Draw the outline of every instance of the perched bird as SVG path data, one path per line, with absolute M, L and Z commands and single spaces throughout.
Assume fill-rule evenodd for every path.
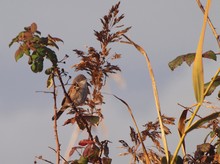
M 72 102 L 71 101 L 70 102 L 68 98 L 64 97 L 62 102 L 62 106 L 60 110 L 58 111 L 56 115 L 56 119 L 58 119 L 65 110 L 71 106 L 71 105 L 73 101 L 74 106 L 78 106 L 83 105 L 87 98 L 87 96 L 89 92 L 87 81 L 86 77 L 84 75 L 80 74 L 74 78 L 71 86 L 68 91 L 68 94 Z M 52 119 L 53 121 L 55 118 L 55 116 L 53 116 Z

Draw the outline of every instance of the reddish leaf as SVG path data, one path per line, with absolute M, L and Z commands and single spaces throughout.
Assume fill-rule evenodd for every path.
M 72 148 L 69 153 L 69 157 L 72 156 L 75 151 L 75 150 L 84 148 L 85 147 L 77 146 L 76 147 L 72 147 Z
M 87 145 L 83 153 L 83 157 L 89 158 L 88 159 L 89 162 L 94 163 L 97 161 L 98 161 L 99 157 L 100 149 L 94 144 L 91 144 Z
M 51 40 L 55 42 L 63 42 L 63 40 L 59 38 L 55 37 L 53 37 L 50 35 L 48 35 L 49 40 Z
M 112 160 L 111 158 L 107 157 L 103 157 L 102 159 L 102 163 L 105 164 L 111 164 Z
M 63 125 L 64 126 L 71 123 L 72 124 L 74 124 L 76 120 L 74 116 L 73 118 L 66 120 Z
M 23 36 L 22 40 L 29 40 L 33 37 L 31 32 L 27 31 L 23 33 L 22 38 Z
M 185 130 L 185 123 L 188 110 L 184 110 L 181 115 L 179 119 L 178 126 L 178 131 L 181 138 Z M 185 142 L 183 139 L 183 145 L 182 143 L 184 153 L 186 153 L 185 148 Z
M 36 23 L 32 23 L 30 27 L 31 32 L 34 33 L 37 31 L 37 24 Z
M 20 47 L 19 47 L 16 52 L 15 54 L 15 58 L 16 62 L 22 57 L 24 53 L 22 48 Z
M 87 140 L 86 139 L 79 141 L 78 145 L 79 144 L 81 146 L 85 146 L 89 144 L 93 144 L 95 142 L 92 140 Z

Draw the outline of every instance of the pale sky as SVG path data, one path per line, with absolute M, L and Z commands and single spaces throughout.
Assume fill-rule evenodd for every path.
M 27 62 L 27 58 L 22 58 L 17 64 L 14 59 L 14 53 L 19 45 L 13 45 L 11 49 L 7 46 L 10 42 L 24 27 L 36 22 L 43 36 L 49 34 L 63 39 L 64 43 L 59 44 L 60 51 L 57 51 L 61 59 L 63 55 L 68 54 L 70 58 L 67 64 L 67 69 L 73 77 L 77 75 L 70 67 L 78 61 L 72 49 L 77 49 L 86 50 L 85 46 L 93 46 L 99 49 L 99 43 L 94 39 L 93 30 L 100 30 L 101 25 L 99 19 L 107 13 L 112 6 L 118 2 L 114 0 L 73 1 L 69 0 L 64 1 L 52 0 L 45 1 L 21 0 L 2 0 L 0 3 L 0 18 L 1 22 L 0 37 L 0 49 L 1 57 L 0 64 L 1 68 L 0 103 L 0 128 L 1 132 L 0 143 L 0 163 L 17 163 L 28 164 L 34 162 L 34 157 L 41 155 L 48 160 L 55 161 L 55 155 L 47 146 L 55 147 L 55 143 L 51 118 L 53 114 L 53 108 L 52 97 L 48 94 L 37 93 L 34 91 L 39 91 L 46 90 L 46 75 L 32 73 Z M 203 16 L 195 0 L 184 0 L 178 1 L 174 0 L 164 1 L 138 0 L 140 1 L 121 1 L 120 12 L 126 14 L 123 22 L 125 26 L 132 26 L 132 29 L 128 32 L 128 36 L 147 51 L 152 64 L 157 82 L 162 111 L 168 116 L 172 116 L 178 119 L 181 113 L 181 109 L 176 103 L 180 103 L 186 106 L 191 106 L 195 101 L 193 93 L 191 75 L 191 68 L 184 64 L 173 72 L 168 67 L 168 62 L 174 59 L 176 56 L 196 51 L 198 41 L 203 20 Z M 135 116 L 138 120 L 139 128 L 143 130 L 141 126 L 150 121 L 155 121 L 156 117 L 156 112 L 150 80 L 145 60 L 133 47 L 121 44 L 115 45 L 115 51 L 122 54 L 122 58 L 118 62 L 122 70 L 121 75 L 125 83 L 122 88 L 116 83 L 110 79 L 105 91 L 115 94 L 126 101 L 133 110 Z M 129 126 L 134 126 L 128 113 L 126 107 L 113 97 L 106 95 L 105 100 L 107 104 L 103 106 L 104 120 L 104 124 L 105 128 L 98 128 L 93 134 L 97 133 L 102 140 L 107 139 L 113 142 L 110 146 L 110 157 L 113 158 L 113 163 L 128 163 L 131 157 L 118 157 L 119 153 L 126 152 L 122 149 L 119 149 L 120 144 L 118 140 L 123 139 L 131 144 L 129 136 Z M 62 152 L 63 156 L 75 126 L 62 126 L 66 116 L 62 116 L 59 122 L 60 137 Z M 220 34 L 220 18 L 219 11 L 220 1 L 213 1 L 210 11 L 210 16 L 217 30 Z M 199 131 L 187 137 L 189 154 L 196 150 L 196 145 L 202 143 L 204 138 L 198 138 L 198 133 L 202 136 L 207 135 L 203 131 Z M 208 26 L 205 41 L 204 51 L 211 50 L 218 52 L 219 50 L 215 39 Z M 210 61 L 205 59 L 205 81 L 208 81 L 219 67 L 218 62 Z M 169 147 L 172 153 L 177 145 L 178 138 L 176 125 L 171 129 L 173 134 L 168 137 L 168 141 Z M 215 96 L 206 99 L 215 101 Z M 86 134 L 79 134 L 82 139 Z M 62 94 L 59 100 L 59 103 L 62 99 Z M 153 145 L 147 145 L 148 148 Z M 43 163 L 41 160 L 37 163 Z

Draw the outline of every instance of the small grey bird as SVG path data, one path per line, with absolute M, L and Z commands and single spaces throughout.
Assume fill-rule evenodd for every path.
M 65 96 L 62 102 L 62 106 L 60 110 L 58 111 L 56 115 L 56 119 L 58 119 L 66 109 L 70 107 L 72 103 L 73 102 L 75 106 L 79 106 L 84 104 L 87 98 L 87 96 L 89 92 L 87 81 L 86 77 L 84 75 L 80 74 L 74 78 L 71 86 L 68 91 L 68 94 L 72 102 L 67 98 Z M 55 118 L 55 116 L 53 116 L 52 119 L 53 121 Z

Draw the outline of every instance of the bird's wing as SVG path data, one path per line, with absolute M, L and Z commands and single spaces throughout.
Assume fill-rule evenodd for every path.
M 76 94 L 74 93 L 75 91 L 75 89 L 73 89 L 74 85 L 70 85 L 72 86 L 70 87 L 67 94 L 69 95 L 70 99 L 72 99 L 72 95 Z M 65 95 L 64 97 L 61 104 L 62 106 L 66 103 L 70 103 L 70 100 L 69 102 L 68 97 L 67 99 Z

